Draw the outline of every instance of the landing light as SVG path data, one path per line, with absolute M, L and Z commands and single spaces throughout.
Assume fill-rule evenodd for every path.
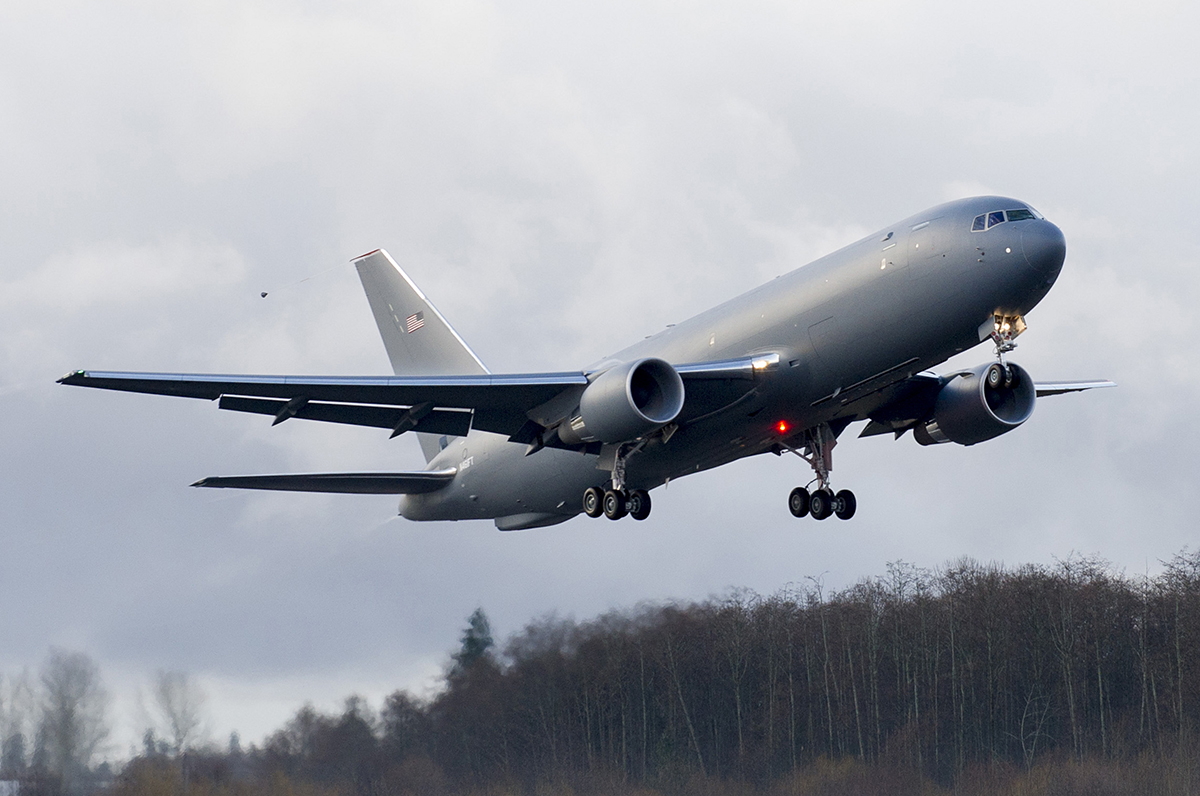
M 760 356 L 752 360 L 751 364 L 754 371 L 764 371 L 769 369 L 774 366 L 779 364 L 780 360 L 780 355 L 775 352 L 771 352 Z

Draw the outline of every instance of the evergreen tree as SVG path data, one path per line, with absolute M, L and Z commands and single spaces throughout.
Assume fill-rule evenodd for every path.
M 481 606 L 473 612 L 468 619 L 468 625 L 463 632 L 460 651 L 453 656 L 455 662 L 452 674 L 462 674 L 468 671 L 478 661 L 489 655 L 489 650 L 494 644 L 489 621 Z

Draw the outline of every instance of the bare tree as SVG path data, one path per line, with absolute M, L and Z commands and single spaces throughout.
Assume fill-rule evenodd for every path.
M 35 700 L 28 670 L 24 670 L 17 676 L 9 677 L 4 687 L 0 687 L 0 773 L 17 774 L 23 772 L 27 764 L 28 750 L 35 718 Z
M 40 677 L 42 689 L 40 740 L 44 747 L 46 763 L 50 771 L 62 777 L 64 791 L 75 792 L 81 787 L 92 759 L 110 731 L 107 716 L 109 697 L 102 684 L 98 666 L 87 654 L 52 649 L 42 668 Z
M 159 734 L 169 740 L 171 751 L 177 755 L 182 754 L 200 742 L 203 731 L 204 719 L 203 713 L 206 696 L 194 678 L 184 671 L 159 671 L 155 678 L 152 696 L 154 719 L 159 726 Z

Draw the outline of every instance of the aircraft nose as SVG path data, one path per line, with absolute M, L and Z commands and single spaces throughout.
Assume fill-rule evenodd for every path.
M 1027 262 L 1032 268 L 1046 276 L 1048 282 L 1053 282 L 1059 274 L 1065 259 L 1066 249 L 1065 237 L 1059 228 L 1049 221 L 1037 220 L 1025 224 L 1022 230 L 1022 248 Z

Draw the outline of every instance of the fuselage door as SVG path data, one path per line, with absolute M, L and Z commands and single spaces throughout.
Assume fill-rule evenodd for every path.
M 910 232 L 909 243 L 910 260 L 915 264 L 937 255 L 937 242 L 935 236 L 935 227 L 929 220 L 914 226 Z
M 909 234 L 909 243 L 908 248 L 912 277 L 918 279 L 929 276 L 937 270 L 931 267 L 930 260 L 941 257 L 945 242 L 940 240 L 938 236 L 938 222 L 934 220 L 922 222 L 912 227 Z

